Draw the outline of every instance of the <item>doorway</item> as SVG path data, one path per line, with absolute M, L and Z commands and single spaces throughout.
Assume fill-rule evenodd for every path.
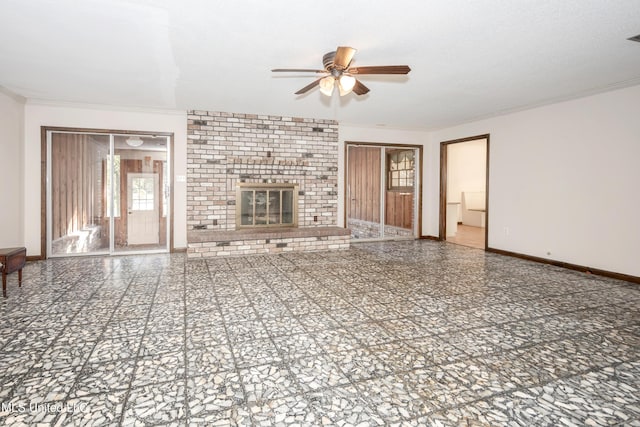
M 488 188 L 489 166 L 489 135 L 481 135 L 441 143 L 441 155 L 440 228 L 439 238 L 448 242 L 485 250 L 488 246 Z
M 345 210 L 345 223 L 351 231 L 352 241 L 362 241 L 417 238 L 420 232 L 420 160 L 422 156 L 422 146 L 389 145 L 347 142 L 345 148 L 346 167 Z
M 44 151 L 46 158 L 43 174 L 46 178 L 44 204 L 46 208 L 44 234 L 44 257 L 129 253 L 169 252 L 171 239 L 170 215 L 171 197 L 171 135 L 82 130 L 70 130 L 54 128 L 45 128 Z

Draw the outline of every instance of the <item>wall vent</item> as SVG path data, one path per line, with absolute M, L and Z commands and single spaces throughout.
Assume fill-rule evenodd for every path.
M 638 42 L 640 42 L 640 34 L 629 38 L 628 39 L 628 40 Z

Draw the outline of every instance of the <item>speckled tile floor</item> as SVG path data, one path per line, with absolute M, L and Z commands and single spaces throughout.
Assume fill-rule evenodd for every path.
M 357 244 L 349 251 L 189 261 L 182 255 L 70 258 L 28 263 L 22 288 L 17 288 L 17 275 L 9 275 L 9 297 L 0 303 L 0 421 L 6 425 L 310 425 L 366 426 L 387 425 L 495 425 L 499 426 L 564 425 L 640 425 L 640 286 L 443 243 L 424 241 Z

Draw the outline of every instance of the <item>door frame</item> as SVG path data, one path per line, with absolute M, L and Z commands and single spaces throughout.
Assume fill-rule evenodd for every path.
M 414 238 L 419 239 L 422 235 L 422 203 L 423 181 L 423 156 L 424 146 L 415 144 L 382 143 L 378 142 L 348 141 L 344 141 L 344 172 L 343 205 L 343 215 L 344 227 L 347 228 L 348 208 L 347 192 L 348 178 L 348 151 L 350 146 L 355 146 L 398 149 L 399 148 L 418 149 L 418 155 L 416 167 L 416 181 L 418 188 L 414 190 L 416 199 L 417 213 L 416 219 L 417 223 L 414 227 L 416 234 Z M 383 155 L 383 160 L 386 165 L 386 160 Z M 386 175 L 386 171 L 383 171 L 383 175 Z M 383 205 L 380 209 L 384 210 Z M 382 189 L 384 192 L 384 185 Z M 384 217 L 382 219 L 384 223 Z
M 167 137 L 169 146 L 167 148 L 169 175 L 169 208 L 167 225 L 169 233 L 169 241 L 167 247 L 167 252 L 175 253 L 174 240 L 174 132 L 161 132 L 128 130 L 110 129 L 88 128 L 80 128 L 49 126 L 41 126 L 41 196 L 40 200 L 41 212 L 41 223 L 40 256 L 32 258 L 42 260 L 47 259 L 49 255 L 47 251 L 47 210 L 48 206 L 47 193 L 47 187 L 48 171 L 49 165 L 47 136 L 48 132 L 80 133 L 122 135 L 160 136 Z M 124 253 L 114 253 L 110 255 L 121 255 Z M 80 256 L 90 256 L 93 254 L 83 254 Z
M 490 134 L 479 135 L 440 142 L 440 195 L 439 218 L 439 232 L 438 241 L 446 241 L 446 219 L 447 197 L 447 147 L 452 144 L 468 142 L 482 139 L 486 140 L 486 161 L 485 194 L 485 237 L 484 250 L 486 251 L 489 247 L 488 235 L 489 225 L 489 181 L 490 171 L 489 167 L 490 163 Z

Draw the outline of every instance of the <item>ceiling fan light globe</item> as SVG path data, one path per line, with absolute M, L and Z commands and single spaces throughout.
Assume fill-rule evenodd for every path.
M 330 76 L 328 76 L 320 80 L 319 84 L 320 88 L 320 90 L 323 94 L 327 96 L 331 96 L 333 92 L 334 88 L 335 81 L 334 77 Z
M 356 81 L 355 77 L 349 75 L 343 74 L 339 79 L 339 86 L 340 96 L 342 96 L 346 95 L 352 91 L 355 85 Z

